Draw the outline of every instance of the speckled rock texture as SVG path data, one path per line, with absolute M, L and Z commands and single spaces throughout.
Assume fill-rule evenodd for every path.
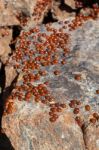
M 76 15 L 74 14 L 76 14 L 74 10 L 76 9 L 75 6 L 75 1 L 73 0 L 64 0 L 64 5 L 62 0 L 53 0 L 52 3 L 52 9 L 51 10 L 53 18 L 58 19 L 56 20 L 62 21 L 66 19 L 67 18 L 72 16 L 72 17 Z
M 33 24 L 41 23 L 43 19 L 43 18 L 49 9 L 51 2 L 50 0 L 39 0 L 41 1 L 37 0 L 0 0 L 0 26 L 6 26 L 17 25 L 21 25 L 21 26 L 25 25 L 28 21 Z
M 83 136 L 80 129 L 75 122 L 71 114 L 69 113 L 65 113 L 65 114 L 60 116 L 59 120 L 55 123 L 54 124 L 48 121 L 48 113 L 47 108 L 46 108 L 42 105 L 36 105 L 30 104 L 26 105 L 25 103 L 19 103 L 19 106 L 17 107 L 20 107 L 17 113 L 18 114 L 12 114 L 11 117 L 8 117 L 9 119 L 6 118 L 7 120 L 3 122 L 4 126 L 4 129 L 7 135 L 12 143 L 15 150 L 30 150 L 34 149 L 39 150 L 56 150 L 54 149 L 61 150 L 72 150 L 75 146 L 75 150 L 85 150 L 84 142 L 83 140 Z M 79 136 L 79 140 L 78 138 Z
M 49 105 L 46 105 L 41 102 L 37 103 L 34 101 L 34 97 L 33 95 L 29 101 L 27 101 L 23 98 L 18 100 L 17 96 L 23 96 L 27 91 L 17 91 L 15 99 L 10 99 L 10 106 L 8 103 L 7 107 L 12 107 L 13 102 L 13 109 L 9 109 L 5 108 L 5 112 L 8 111 L 4 115 L 2 121 L 2 125 L 3 129 L 10 140 L 15 150 L 77 150 L 99 150 L 99 117 L 96 116 L 97 120 L 96 119 L 92 120 L 93 113 L 99 113 L 99 94 L 97 90 L 99 90 L 99 20 L 90 20 L 86 22 L 80 27 L 73 31 L 69 31 L 68 26 L 70 19 L 63 22 L 55 23 L 48 25 L 55 29 L 62 29 L 60 32 L 69 34 L 69 41 L 64 44 L 70 49 L 70 53 L 64 57 L 67 63 L 63 65 L 59 64 L 62 57 L 62 48 L 57 48 L 55 52 L 59 57 L 59 63 L 46 67 L 41 65 L 41 69 L 45 69 L 47 71 L 47 75 L 34 82 L 33 83 L 31 79 L 31 86 L 36 86 L 43 83 L 48 80 L 49 82 L 48 88 L 51 94 L 54 98 L 56 102 L 62 103 L 66 103 L 66 107 L 63 111 L 59 113 L 59 116 L 56 122 L 49 122 Z M 9 61 L 9 65 L 15 66 L 17 63 L 16 69 L 19 75 L 16 85 L 17 87 L 27 83 L 28 80 L 24 81 L 23 76 L 30 72 L 30 73 L 36 73 L 35 68 L 33 72 L 29 69 L 24 74 L 22 70 L 25 65 L 23 60 L 27 60 L 30 58 L 23 53 L 22 58 L 16 61 L 14 60 L 15 52 Z M 34 48 L 37 43 L 32 43 L 38 41 L 42 43 L 46 39 L 41 37 L 36 34 L 35 38 L 35 32 L 31 31 L 34 32 L 28 35 L 24 34 L 26 40 L 30 39 L 32 41 L 28 47 L 29 50 L 38 50 Z M 80 100 L 81 104 L 77 104 L 78 112 L 73 108 L 69 106 L 71 99 L 75 99 Z M 51 32 L 46 31 L 45 24 L 38 27 L 40 33 L 46 33 L 49 37 L 51 34 Z M 74 119 L 80 117 L 84 126 L 85 127 L 81 129 L 78 125 Z M 56 68 L 60 70 L 60 74 L 54 75 L 53 72 Z M 21 35 L 30 29 L 26 28 L 25 31 L 22 31 Z M 20 39 L 17 44 L 17 49 L 20 44 Z M 43 47 L 47 50 L 46 46 L 48 43 Z M 16 87 L 15 89 L 11 92 L 16 92 Z M 38 51 L 36 56 L 39 56 Z M 55 55 L 53 52 L 53 58 Z M 80 77 L 76 76 L 80 74 Z M 20 67 L 18 64 L 21 64 Z M 31 57 L 33 58 L 35 55 Z
M 88 150 L 98 150 L 99 148 L 99 126 L 95 126 L 89 125 L 84 131 L 84 136 L 86 147 Z
M 22 26 L 27 24 L 27 22 L 31 25 L 41 23 L 43 20 L 44 16 L 46 16 L 47 12 L 51 9 L 54 18 L 55 18 L 59 20 L 63 20 L 69 16 L 73 16 L 73 13 L 71 13 L 65 10 L 66 11 L 62 11 L 59 7 L 60 3 L 60 0 L 56 1 L 57 0 L 16 0 L 1 0 L 0 3 L 0 26 L 5 26 L 20 25 Z M 75 9 L 75 1 L 73 0 L 68 0 L 64 1 L 67 6 L 71 7 L 71 9 Z
M 11 54 L 11 50 L 10 45 L 12 38 L 13 32 L 12 34 L 12 29 L 10 29 L 7 27 L 2 27 L 0 30 L 0 59 L 1 63 L 0 67 L 2 64 L 6 64 L 7 59 L 8 61 L 9 54 Z M 16 73 L 15 75 L 15 70 L 13 70 L 13 67 L 5 67 L 6 80 L 5 83 L 1 83 L 6 85 L 4 86 L 6 87 L 10 86 L 12 82 L 15 77 Z
M 7 59 L 9 54 L 11 53 L 11 49 L 9 45 L 12 38 L 12 29 L 10 29 L 6 27 L 5 28 L 1 28 L 0 31 L 0 60 L 4 63 L 5 63 Z
M 6 88 L 10 86 L 12 82 L 15 78 L 17 75 L 17 74 L 14 68 L 13 67 L 13 66 L 8 67 L 10 66 L 5 66 L 5 72 L 6 76 L 5 87 Z

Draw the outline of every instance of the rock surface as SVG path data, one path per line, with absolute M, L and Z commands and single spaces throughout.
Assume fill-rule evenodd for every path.
M 60 21 L 62 21 L 69 17 L 71 17 L 75 16 L 75 10 L 74 12 L 75 8 L 75 1 L 73 0 L 64 0 L 64 4 L 63 5 L 63 1 L 60 0 L 56 1 L 58 0 L 53 0 L 52 5 L 52 9 L 51 10 L 53 17 L 54 18 Z
M 14 0 L 1 0 L 0 3 L 0 26 L 5 26 L 20 25 L 22 26 L 26 24 L 27 22 L 28 21 L 33 23 L 31 24 L 34 24 L 41 23 L 43 19 L 43 18 L 48 10 L 49 10 L 51 4 L 51 0 L 45 1 L 47 0 L 38 1 L 40 0 L 16 0 L 18 1 Z
M 73 0 L 64 0 L 64 4 L 63 5 L 63 1 L 59 0 L 58 1 L 56 0 L 21 0 L 23 1 L 19 0 L 1 0 L 0 3 L 0 26 L 7 26 L 18 25 L 25 26 L 27 23 L 31 25 L 35 24 L 42 23 L 44 16 L 46 16 L 48 11 L 51 10 L 52 14 L 52 15 L 55 19 L 62 20 L 63 20 L 70 16 L 74 16 L 75 14 L 76 13 L 72 10 L 75 10 L 75 1 Z M 58 7 L 61 5 L 61 8 Z
M 8 56 L 11 52 L 11 49 L 9 45 L 12 38 L 12 29 L 5 28 L 1 28 L 0 31 L 0 60 L 5 63 L 6 59 L 7 61 Z
M 17 75 L 17 74 L 14 68 L 12 67 L 14 66 L 10 67 L 6 66 L 5 69 L 6 79 L 5 84 L 5 88 L 9 87 L 11 84 L 13 80 L 14 80 Z
M 22 102 L 21 105 L 19 102 L 18 111 L 20 111 L 16 113 L 11 115 L 8 120 L 3 121 L 4 127 L 4 129 L 6 133 L 13 145 L 15 149 L 16 150 L 30 150 L 34 149 L 41 150 L 56 150 L 54 149 L 61 150 L 71 150 L 75 147 L 76 150 L 85 150 L 84 142 L 83 140 L 83 136 L 80 129 L 75 122 L 70 113 L 66 113 L 66 114 L 60 116 L 59 120 L 55 123 L 54 124 L 49 122 L 48 117 L 48 110 L 42 104 L 42 106 L 30 104 L 26 104 Z M 11 126 L 10 124 L 11 122 Z M 79 136 L 79 140 L 78 138 Z
M 0 29 L 0 62 L 1 60 L 0 66 L 1 71 L 3 69 L 1 69 L 1 65 L 6 63 L 7 59 L 8 61 L 9 54 L 11 54 L 10 42 L 11 42 L 12 38 L 12 29 L 6 28 L 8 27 L 4 27 Z M 5 88 L 6 87 L 11 85 L 11 83 L 15 77 L 14 75 L 15 69 L 14 72 L 11 68 L 13 67 L 10 67 L 9 69 L 6 67 L 5 67 L 6 81 L 6 83 L 4 83 L 1 81 L 2 86 L 5 84 Z M 0 78 L 1 76 L 2 79 L 0 79 L 4 81 L 5 74 L 4 76 L 3 74 L 3 77 L 2 76 L 2 71 L 1 72 Z
M 25 101 L 20 101 L 16 98 L 12 99 L 11 98 L 5 108 L 5 115 L 3 116 L 2 125 L 5 132 L 11 141 L 13 146 L 14 146 L 15 150 L 34 150 L 32 149 L 41 150 L 85 150 L 85 143 L 88 150 L 99 150 L 99 144 L 98 127 L 96 132 L 96 128 L 99 124 L 99 119 L 90 122 L 89 120 L 92 118 L 94 112 L 99 113 L 99 94 L 95 91 L 99 89 L 99 29 L 99 20 L 89 20 L 82 26 L 72 32 L 68 30 L 68 27 L 62 31 L 69 34 L 69 42 L 68 46 L 70 50 L 69 55 L 65 56 L 66 64 L 62 65 L 59 64 L 47 67 L 42 66 L 47 70 L 47 76 L 43 77 L 38 81 L 33 83 L 35 86 L 49 79 L 49 83 L 48 87 L 50 91 L 52 96 L 55 98 L 55 102 L 66 103 L 66 108 L 59 114 L 59 118 L 54 122 L 51 123 L 49 120 L 49 106 L 41 103 L 35 103 L 33 96 L 30 101 L 31 102 Z M 74 99 L 80 100 L 81 104 L 77 106 L 81 112 L 73 114 L 74 109 L 69 107 L 70 102 L 73 98 Z M 83 124 L 87 124 L 86 130 L 82 131 L 75 121 L 74 117 L 81 117 Z M 23 73 L 21 69 L 16 69 L 19 73 L 19 77 L 16 85 L 19 86 L 23 84 Z M 62 22 L 60 23 L 56 23 L 49 25 L 55 29 L 62 28 L 66 24 Z M 45 33 L 47 32 L 48 36 L 52 33 L 46 31 L 44 25 L 39 26 L 39 27 L 40 32 Z M 61 71 L 60 75 L 53 75 L 53 71 L 57 68 Z M 18 64 L 18 61 L 13 61 L 9 60 L 12 65 Z M 90 105 L 91 109 L 88 110 L 89 106 L 85 111 L 85 105 Z M 45 39 L 41 39 L 35 38 L 34 41 L 39 40 L 41 41 Z M 25 39 L 31 39 L 31 35 Z M 20 45 L 20 40 L 17 44 L 17 46 Z M 13 109 L 9 109 L 8 107 L 13 107 Z M 24 62 L 21 66 L 24 67 Z M 30 49 L 34 47 L 31 45 Z M 26 56 L 24 59 L 28 59 Z M 80 74 L 80 77 L 76 76 Z M 35 34 L 33 32 L 32 36 Z M 15 92 L 15 88 L 13 91 Z M 59 53 L 60 51 L 56 52 Z
M 90 125 L 85 129 L 84 133 L 84 137 L 86 145 L 86 148 L 89 150 L 98 150 L 99 148 L 99 126 L 94 126 Z

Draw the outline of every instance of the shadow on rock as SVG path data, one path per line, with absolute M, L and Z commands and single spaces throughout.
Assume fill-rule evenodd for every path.
M 7 136 L 3 133 L 1 133 L 0 136 L 0 149 L 5 150 L 14 150 L 14 148 L 12 146 L 10 141 Z

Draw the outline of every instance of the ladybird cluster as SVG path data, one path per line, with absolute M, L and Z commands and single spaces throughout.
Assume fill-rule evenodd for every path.
M 95 5 L 98 5 L 99 3 L 97 0 L 74 0 L 75 2 L 75 7 L 78 8 L 92 7 Z
M 48 10 L 51 6 L 51 4 L 52 0 L 38 0 L 35 7 L 34 7 L 32 15 L 34 21 L 36 21 L 40 20 L 41 17 L 43 12 L 45 11 L 43 10 Z M 20 12 L 16 14 L 16 17 L 19 21 L 21 26 L 26 26 L 30 19 L 30 16 L 23 12 Z
M 49 113 L 50 118 L 48 119 L 52 122 L 54 122 L 58 117 L 59 112 L 62 112 L 65 107 L 66 109 L 66 104 L 62 103 L 57 103 L 55 102 L 55 98 L 51 95 L 48 87 L 49 83 L 48 79 L 49 75 L 48 69 L 49 67 L 53 67 L 54 68 L 52 72 L 53 76 L 59 76 L 61 73 L 61 66 L 65 65 L 66 61 L 66 57 L 69 53 L 70 51 L 67 46 L 67 44 L 69 40 L 69 36 L 62 27 L 61 22 L 60 22 L 58 28 L 53 27 L 53 24 L 49 24 L 36 27 L 32 28 L 31 29 L 27 31 L 23 31 L 20 36 L 17 44 L 16 51 L 11 57 L 9 60 L 8 64 L 10 65 L 10 64 L 14 66 L 18 73 L 22 75 L 21 80 L 18 81 L 9 99 L 13 99 L 17 98 L 19 101 L 24 100 L 28 102 L 33 100 L 37 103 L 42 103 L 48 106 L 50 110 Z M 44 82 L 42 82 L 43 77 L 44 78 L 45 78 Z
M 38 1 L 33 11 L 32 17 L 33 15 L 34 17 L 34 21 L 39 20 L 41 18 L 43 10 L 44 11 L 47 5 L 47 7 L 50 7 L 51 5 L 52 0 L 40 0 L 42 1 Z
M 84 22 L 90 19 L 96 19 L 98 17 L 99 13 L 99 6 L 95 5 L 94 4 L 93 9 L 89 15 L 86 15 L 80 14 L 75 17 L 76 18 L 72 20 L 72 22 L 68 25 L 69 27 L 70 32 L 71 31 L 74 30 L 83 25 Z
M 26 26 L 29 20 L 29 16 L 27 16 L 23 13 L 22 15 L 22 13 L 18 13 L 16 16 L 16 17 L 19 21 L 21 25 L 22 26 Z
M 79 0 L 75 0 L 75 7 L 78 9 L 85 10 L 83 11 L 87 13 L 83 14 L 80 12 L 75 18 L 72 22 L 71 24 L 70 22 L 69 28 L 70 26 L 70 31 L 74 30 L 78 27 L 82 25 L 83 23 L 89 19 L 96 19 L 99 15 L 99 5 L 96 1 L 96 3 L 92 1 L 90 2 L 91 1 L 87 2 L 89 1 Z M 91 7 L 88 7 L 84 4 L 88 4 L 87 3 L 91 5 Z M 89 8 L 89 12 L 88 10 Z
M 49 68 L 52 67 L 54 68 L 53 72 L 50 72 L 51 73 L 55 76 L 59 76 L 61 73 L 61 67 L 65 65 L 66 65 L 67 57 L 70 53 L 70 51 L 68 47 L 68 44 L 70 40 L 69 38 L 69 34 L 66 33 L 66 29 L 69 28 L 69 30 L 73 30 L 85 23 L 83 22 L 91 17 L 78 16 L 70 23 L 67 22 L 69 21 L 62 22 L 58 22 L 56 26 L 51 23 L 44 25 L 39 25 L 35 27 L 26 30 L 22 32 L 18 39 L 17 44 L 16 50 L 11 57 L 7 63 L 9 64 L 7 65 L 13 65 L 16 70 L 20 74 L 18 80 L 14 89 L 9 97 L 9 99 L 16 99 L 16 98 L 20 101 L 24 100 L 28 102 L 35 101 L 35 103 L 41 103 L 48 106 L 49 108 L 49 119 L 51 122 L 55 122 L 58 118 L 59 117 L 59 113 L 63 112 L 64 109 L 70 107 L 73 112 L 75 116 L 75 119 L 79 126 L 82 126 L 82 119 L 80 115 L 81 101 L 79 100 L 70 100 L 69 106 L 66 105 L 68 104 L 56 102 L 55 98 L 52 96 L 49 89 Z M 97 112 L 93 112 L 93 113 L 89 121 L 94 124 L 99 120 L 99 115 Z M 78 82 L 82 80 L 82 78 L 80 74 L 76 74 L 78 75 L 75 75 L 74 79 L 78 81 Z M 85 106 L 85 110 L 86 112 L 90 112 L 91 108 L 88 103 Z M 12 112 L 8 109 L 12 108 L 12 101 L 11 104 L 6 104 L 8 105 L 7 109 L 7 113 Z M 99 90 L 96 90 L 96 94 L 99 94 Z
M 75 119 L 77 123 L 81 128 L 85 120 L 84 119 L 82 115 L 81 116 L 82 105 L 83 107 L 82 102 L 82 101 L 75 99 L 74 99 L 70 101 L 69 105 L 73 112 L 75 116 Z M 84 112 L 86 116 L 84 117 L 88 117 L 88 120 L 87 121 L 94 124 L 99 121 L 99 113 L 97 112 L 92 111 L 92 109 L 90 105 L 88 104 L 84 104 L 84 106 L 83 111 L 84 109 L 83 113 Z

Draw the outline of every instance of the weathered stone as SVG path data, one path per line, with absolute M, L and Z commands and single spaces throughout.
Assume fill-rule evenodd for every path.
M 29 23 L 36 24 L 41 23 L 43 19 L 43 18 L 51 5 L 51 1 L 41 0 L 43 1 L 35 0 L 16 0 L 18 1 L 14 0 L 1 0 L 0 3 L 0 26 L 4 26 L 19 25 L 23 26 L 24 25 L 29 21 Z M 37 8 L 38 9 L 42 7 L 44 8 L 38 12 Z M 36 7 L 36 11 L 35 9 Z M 44 5 L 46 6 L 43 6 Z
M 4 64 L 7 59 L 8 57 L 9 52 L 10 53 L 11 53 L 11 49 L 9 45 L 12 38 L 12 29 L 5 28 L 1 28 L 0 31 L 0 58 Z
M 12 67 L 14 66 L 6 66 L 5 69 L 6 80 L 5 83 L 5 88 L 9 87 L 10 86 L 12 82 L 15 78 L 17 74 L 14 68 Z
M 69 6 L 73 9 L 75 9 L 75 0 L 64 0 L 65 4 Z
M 4 0 L 1 0 L 0 3 L 0 26 L 4 26 L 15 25 L 19 24 L 19 22 L 15 15 L 14 11 L 16 11 L 11 7 L 13 6 L 8 6 L 8 1 Z
M 88 150 L 98 150 L 99 148 L 99 126 L 97 127 L 93 125 L 89 125 L 84 131 L 84 136 L 86 147 Z
M 55 123 L 50 123 L 47 118 L 48 118 L 47 112 L 48 114 L 47 108 L 46 108 L 42 105 L 39 106 L 39 104 L 35 105 L 35 107 L 34 108 L 33 104 L 26 104 L 22 102 L 20 105 L 20 103 L 18 104 L 17 102 L 18 110 L 20 112 L 11 115 L 11 118 L 7 117 L 3 120 L 4 128 L 4 130 L 7 135 L 10 139 L 15 149 L 16 150 L 30 150 L 34 149 L 43 150 L 56 150 L 54 149 L 61 150 L 71 150 L 75 147 L 76 150 L 82 150 L 86 149 L 84 147 L 83 136 L 80 129 L 77 125 L 73 119 L 71 114 L 67 113 L 63 115 L 60 116 L 58 121 Z M 9 130 L 7 129 L 8 127 L 9 124 Z M 9 135 L 12 133 L 13 136 Z M 24 143 L 23 141 L 24 138 Z M 11 122 L 11 126 L 10 124 Z M 79 136 L 79 140 L 78 138 Z
M 90 20 L 85 23 L 80 27 L 73 31 L 68 30 L 68 25 L 63 22 L 56 23 L 49 25 L 57 30 L 67 25 L 67 28 L 63 28 L 63 32 L 70 34 L 68 46 L 71 52 L 65 58 L 66 62 L 63 66 L 59 64 L 57 65 L 44 67 L 41 67 L 47 71 L 47 75 L 39 80 L 30 84 L 36 85 L 40 84 L 45 82 L 43 81 L 49 80 L 48 88 L 52 96 L 54 97 L 55 101 L 60 103 L 62 102 L 66 103 L 66 108 L 59 114 L 59 118 L 55 122 L 51 123 L 49 120 L 49 106 L 41 103 L 36 103 L 34 100 L 34 95 L 30 100 L 30 102 L 27 102 L 22 99 L 18 102 L 18 98 L 14 99 L 14 106 L 15 110 L 12 114 L 10 109 L 6 109 L 9 108 L 9 104 L 12 108 L 11 101 L 7 103 L 7 107 L 5 108 L 5 112 L 9 113 L 3 116 L 2 125 L 5 132 L 11 141 L 16 150 L 30 150 L 34 149 L 41 150 L 73 150 L 71 149 L 78 150 L 85 150 L 84 140 L 87 146 L 88 150 L 90 150 L 98 148 L 98 143 L 99 139 L 93 129 L 91 129 L 89 125 L 88 130 L 85 130 L 85 137 L 83 140 L 83 134 L 80 128 L 79 128 L 74 120 L 75 117 L 80 116 L 83 124 L 89 123 L 90 126 L 90 118 L 92 116 L 93 112 L 97 112 L 99 115 L 99 97 L 96 91 L 99 87 L 99 27 L 99 19 L 95 20 Z M 76 106 L 79 108 L 79 113 L 73 113 L 74 109 L 69 107 L 69 104 L 72 99 L 80 100 L 81 104 Z M 20 67 L 17 71 L 19 72 L 19 77 L 17 81 L 16 85 L 19 86 L 24 84 L 23 79 L 23 72 Z M 40 32 L 47 33 L 48 37 L 52 32 L 46 31 L 44 24 L 38 27 Z M 28 42 L 28 39 L 34 40 L 36 42 L 41 41 L 40 37 L 33 39 L 34 31 L 32 35 L 24 36 Z M 23 62 L 18 61 L 14 62 L 12 58 L 9 62 L 13 65 L 20 63 L 22 68 L 24 66 Z M 61 72 L 60 75 L 56 76 L 53 73 L 53 69 L 59 68 Z M 31 41 L 31 45 L 27 48 L 35 50 L 35 47 Z M 90 104 L 90 111 L 86 111 L 85 106 Z M 81 76 L 80 80 L 76 77 L 79 73 Z M 97 126 L 99 122 L 98 118 L 94 126 Z M 20 46 L 20 41 L 18 41 L 17 46 Z M 28 60 L 28 55 L 27 57 L 23 56 L 24 58 Z M 58 49 L 57 53 L 62 52 Z M 85 139 L 90 136 L 88 141 Z M 28 68 L 28 72 L 32 70 Z M 61 61 L 61 55 L 59 55 Z M 16 92 L 16 89 L 12 90 Z M 97 138 L 93 138 L 95 135 Z M 68 22 L 70 20 L 65 20 Z M 22 94 L 26 93 L 24 91 Z M 92 136 L 89 135 L 95 134 Z M 96 141 L 96 145 L 94 144 Z M 45 47 L 46 50 L 46 44 Z
M 65 0 L 64 2 L 64 6 L 63 3 L 62 4 L 61 0 L 56 1 L 58 0 L 54 0 L 52 3 L 52 7 L 51 11 L 54 18 L 60 21 L 62 21 L 69 17 L 71 17 L 75 16 L 75 12 L 73 11 L 75 8 L 75 1 L 73 0 Z M 62 8 L 60 8 L 60 5 L 62 5 Z M 65 5 L 66 3 L 66 7 Z

